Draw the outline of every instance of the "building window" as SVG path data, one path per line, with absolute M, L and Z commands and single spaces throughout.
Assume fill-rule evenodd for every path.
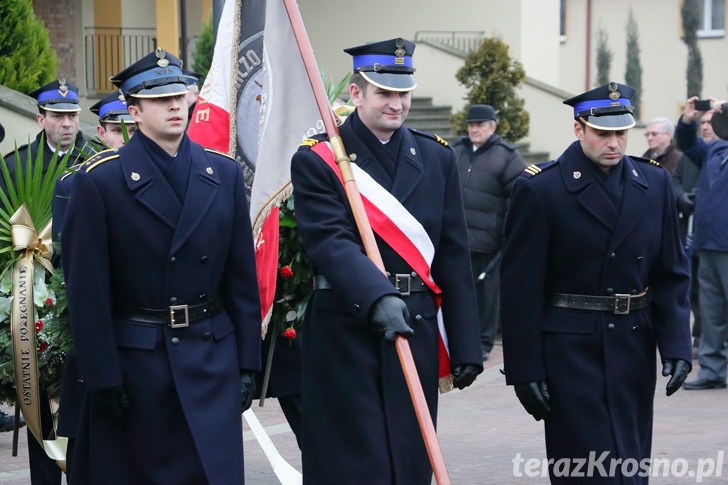
M 723 37 L 725 34 L 725 0 L 702 0 L 701 5 L 701 25 L 697 33 L 700 38 Z
M 563 43 L 566 41 L 566 0 L 560 0 L 560 42 Z

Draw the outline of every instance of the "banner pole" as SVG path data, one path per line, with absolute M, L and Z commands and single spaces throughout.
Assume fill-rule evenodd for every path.
M 314 95 L 336 162 L 340 169 L 344 183 L 345 190 L 366 252 L 371 261 L 384 273 L 386 272 L 372 229 L 365 212 L 362 200 L 351 170 L 349 157 L 346 152 L 320 76 L 317 64 L 295 0 L 283 0 L 291 23 L 292 27 Z M 397 336 L 395 344 L 404 375 L 437 484 L 442 485 L 450 484 L 443 457 L 414 362 L 408 341 L 403 336 Z

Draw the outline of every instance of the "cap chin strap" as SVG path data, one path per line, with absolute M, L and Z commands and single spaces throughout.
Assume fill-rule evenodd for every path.
M 416 69 L 410 66 L 389 65 L 385 65 L 378 63 L 376 63 L 372 65 L 361 66 L 356 69 L 355 68 L 355 72 L 374 72 L 383 73 L 406 74 L 413 74 Z
M 633 110 L 630 106 L 621 105 L 615 106 L 595 107 L 576 113 L 575 116 L 580 118 L 588 116 L 606 116 L 622 114 L 633 114 Z

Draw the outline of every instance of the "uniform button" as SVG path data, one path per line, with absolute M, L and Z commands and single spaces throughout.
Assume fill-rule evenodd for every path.
M 177 337 L 173 337 L 171 340 L 171 343 L 174 345 L 178 345 L 180 341 L 181 340 Z
M 606 291 L 607 295 L 613 295 L 614 293 L 614 289 L 612 288 L 607 288 Z
M 176 261 L 176 257 L 172 256 L 170 259 L 170 264 L 174 264 Z
M 208 257 L 207 256 L 203 256 L 200 258 L 200 262 L 202 263 L 206 263 L 208 261 Z
M 412 273 L 411 271 L 411 277 L 416 277 L 417 275 L 417 273 L 413 271 Z
M 210 340 L 211 338 L 211 333 L 209 332 L 204 332 L 202 335 L 203 339 L 206 340 Z
M 608 326 L 607 326 L 610 331 L 613 331 L 615 327 L 616 326 L 612 323 L 609 323 Z
M 415 318 L 415 320 L 419 322 L 419 320 L 420 322 L 423 318 L 421 314 L 417 314 L 414 318 Z
M 202 293 L 199 295 L 199 299 L 201 300 L 205 300 L 207 297 L 207 293 Z
M 170 304 L 174 305 L 176 304 L 178 300 L 177 301 L 177 297 L 171 297 L 169 300 Z
M 614 259 L 616 257 L 616 253 L 612 252 L 609 257 L 611 258 L 609 259 Z

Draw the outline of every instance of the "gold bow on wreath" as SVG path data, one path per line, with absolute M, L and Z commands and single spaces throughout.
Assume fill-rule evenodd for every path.
M 41 421 L 36 336 L 35 330 L 34 281 L 34 269 L 36 262 L 52 274 L 53 268 L 51 261 L 52 253 L 51 220 L 37 233 L 26 205 L 21 205 L 10 219 L 12 244 L 17 256 L 12 268 L 12 291 L 13 299 L 11 315 L 11 329 L 17 398 L 17 402 L 25 418 L 28 428 L 50 457 L 58 462 L 59 467 L 65 470 L 65 462 L 67 438 L 55 436 L 55 425 L 48 439 L 44 439 Z M 51 401 L 51 410 L 57 410 L 57 403 Z

